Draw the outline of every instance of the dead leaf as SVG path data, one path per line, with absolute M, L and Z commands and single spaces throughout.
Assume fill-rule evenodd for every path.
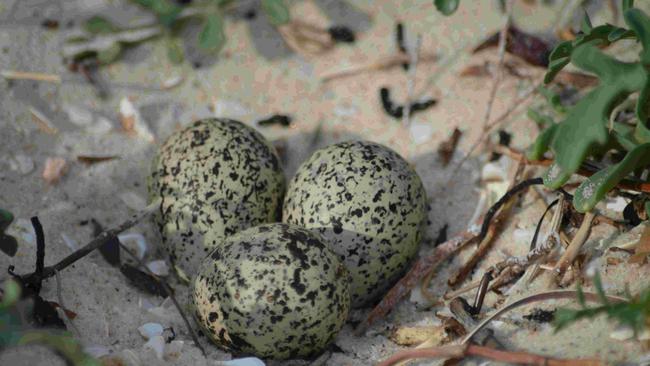
M 635 251 L 633 255 L 628 259 L 628 263 L 632 263 L 645 264 L 647 257 L 650 253 L 650 226 L 646 226 L 643 231 L 639 240 L 635 246 Z
M 102 162 L 104 162 L 121 158 L 118 156 L 96 156 L 84 155 L 80 155 L 76 157 L 78 161 L 85 164 L 90 165 Z
M 554 82 L 573 86 L 579 89 L 595 86 L 598 82 L 598 79 L 594 76 L 576 72 L 562 71 L 556 75 L 554 79 Z
M 67 164 L 64 158 L 55 157 L 57 158 L 47 158 L 44 169 L 42 175 L 43 179 L 49 184 L 53 184 L 59 181 L 66 172 L 67 168 Z
M 395 329 L 393 333 L 390 335 L 390 339 L 398 345 L 406 346 L 410 346 L 419 344 L 429 340 L 433 340 L 434 346 L 442 343 L 446 336 L 446 333 L 442 324 L 437 326 L 411 327 L 402 327 Z
M 527 33 L 514 26 L 510 26 L 507 31 L 506 44 L 506 51 L 523 59 L 527 62 L 532 65 L 544 67 L 548 66 L 548 58 L 551 48 L 545 41 L 538 37 Z M 497 32 L 477 46 L 473 51 L 473 54 L 485 49 L 498 46 L 499 40 L 499 32 Z
M 622 259 L 614 257 L 607 257 L 607 264 L 615 266 L 621 263 L 622 261 Z

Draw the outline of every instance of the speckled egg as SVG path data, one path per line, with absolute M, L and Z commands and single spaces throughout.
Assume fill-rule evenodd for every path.
M 337 255 L 331 251 L 320 236 L 300 227 L 280 223 L 263 225 L 248 229 L 228 238 L 204 260 L 193 283 L 193 300 L 197 321 L 215 343 L 228 351 L 239 354 L 251 354 L 264 358 L 282 359 L 312 356 L 323 350 L 335 336 L 346 320 L 350 305 L 349 274 Z
M 197 121 L 186 128 L 173 134 L 161 147 L 153 162 L 152 173 L 148 183 L 150 199 L 163 198 L 160 209 L 155 216 L 161 233 L 162 245 L 172 263 L 189 277 L 193 275 L 201 262 L 213 248 L 225 238 L 247 228 L 260 224 L 279 220 L 282 198 L 285 187 L 285 178 L 275 151 L 260 133 L 240 122 L 232 120 L 210 118 Z
M 352 276 L 352 307 L 368 306 L 390 287 L 404 271 L 417 252 L 421 235 L 422 224 L 426 218 L 426 194 L 420 178 L 410 165 L 394 151 L 382 145 L 365 141 L 354 141 L 335 144 L 317 151 L 299 169 L 289 184 L 283 206 L 283 222 L 299 225 L 320 233 L 327 239 L 332 248 L 344 261 Z

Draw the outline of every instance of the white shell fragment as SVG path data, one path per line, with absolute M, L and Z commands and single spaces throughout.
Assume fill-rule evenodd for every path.
M 156 336 L 160 336 L 163 332 L 163 328 L 161 324 L 157 323 L 145 323 L 145 324 L 139 327 L 138 330 L 143 337 L 150 340 L 151 339 Z
M 77 242 L 64 232 L 61 232 L 61 236 L 65 244 L 69 247 L 71 251 L 73 251 L 77 250 L 78 246 Z
M 90 346 L 85 346 L 83 350 L 87 354 L 95 358 L 100 358 L 109 354 L 110 354 L 110 350 L 106 347 L 101 345 L 88 345 Z
M 618 327 L 617 329 L 610 333 L 610 338 L 615 340 L 622 341 L 628 340 L 634 337 L 634 332 L 632 328 L 628 327 Z
M 411 137 L 416 144 L 421 144 L 426 142 L 430 140 L 433 134 L 433 128 L 430 123 L 424 123 L 412 122 L 409 128 L 410 133 Z
M 164 260 L 153 260 L 155 261 L 148 262 L 146 265 L 149 270 L 156 275 L 164 277 L 169 275 L 169 268 Z
M 265 364 L 261 359 L 254 357 L 247 357 L 245 358 L 235 359 L 227 361 L 222 361 L 221 360 L 220 365 L 227 366 L 265 366 Z
M 127 245 L 127 242 L 131 241 L 135 243 L 137 247 L 137 256 L 141 261 L 144 257 L 148 248 L 146 240 L 142 234 L 138 233 L 123 233 L 118 235 L 118 239 L 122 244 Z
M 119 194 L 119 198 L 123 201 L 126 206 L 133 210 L 138 211 L 144 209 L 147 205 L 145 199 L 136 193 L 132 191 L 126 191 Z
M 144 121 L 142 117 L 131 101 L 127 97 L 123 97 L 120 102 L 119 113 L 123 129 L 129 133 L 134 133 L 139 137 L 150 143 L 155 142 L 155 137 Z
M 161 360 L 163 359 L 164 350 L 165 346 L 165 341 L 163 337 L 159 335 L 152 337 L 146 344 L 145 342 L 144 348 L 148 348 L 152 349 L 155 353 L 157 358 Z
M 164 355 L 165 360 L 169 361 L 173 361 L 179 358 L 183 347 L 184 346 L 184 342 L 179 340 L 175 340 L 165 346 Z

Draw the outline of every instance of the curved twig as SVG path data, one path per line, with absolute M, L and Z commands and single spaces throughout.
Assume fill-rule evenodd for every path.
M 461 344 L 467 344 L 472 338 L 478 332 L 482 329 L 490 322 L 501 315 L 511 310 L 524 305 L 536 302 L 557 299 L 577 299 L 578 295 L 578 291 L 574 290 L 556 290 L 558 291 L 553 291 L 538 293 L 515 301 L 501 308 L 484 320 L 462 340 Z M 598 294 L 584 292 L 584 299 L 588 301 L 596 302 L 601 300 Z M 616 296 L 606 295 L 608 299 L 614 302 L 627 302 L 628 300 L 624 298 Z

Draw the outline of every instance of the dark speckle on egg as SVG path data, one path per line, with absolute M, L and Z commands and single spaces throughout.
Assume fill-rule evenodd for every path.
M 342 257 L 352 276 L 352 307 L 359 307 L 371 304 L 397 280 L 417 253 L 421 232 L 421 226 L 426 217 L 426 194 L 420 178 L 410 165 L 394 151 L 382 145 L 365 141 L 354 141 L 336 144 L 317 151 L 299 169 L 289 184 L 283 205 L 283 222 L 301 225 L 324 236 L 334 251 Z
M 285 187 L 284 176 L 274 149 L 261 134 L 241 122 L 225 119 L 208 118 L 197 121 L 184 129 L 175 133 L 162 145 L 158 154 L 154 159 L 151 176 L 148 182 L 150 199 L 162 198 L 162 204 L 155 218 L 162 236 L 162 246 L 172 262 L 189 276 L 193 274 L 203 258 L 226 237 L 239 231 L 259 224 L 276 221 Z
M 291 225 L 277 223 L 253 227 L 228 238 L 202 263 L 193 284 L 193 302 L 197 321 L 213 341 L 225 350 L 236 353 L 250 354 L 264 358 L 282 359 L 312 356 L 320 352 L 331 342 L 346 320 L 350 305 L 349 275 L 339 258 L 324 243 L 322 237 L 305 229 Z

